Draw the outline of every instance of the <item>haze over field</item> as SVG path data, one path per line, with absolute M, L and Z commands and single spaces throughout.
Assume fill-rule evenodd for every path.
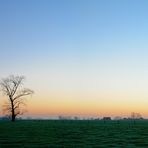
M 140 112 L 144 117 L 148 117 L 148 38 L 148 21 L 147 17 L 148 11 L 148 1 L 144 0 L 94 0 L 49 0 L 21 0 L 0 0 L 0 68 L 1 66 L 0 79 L 11 74 L 18 75 L 23 75 L 27 78 L 24 84 L 35 91 L 35 94 L 28 100 L 27 104 L 28 112 L 26 116 L 40 117 L 64 115 L 75 116 L 129 116 L 131 112 Z M 0 109 L 2 115 L 2 106 L 6 99 L 1 93 L 0 100 Z

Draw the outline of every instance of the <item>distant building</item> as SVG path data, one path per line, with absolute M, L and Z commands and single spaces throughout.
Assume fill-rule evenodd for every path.
M 75 120 L 80 120 L 79 117 L 75 116 L 74 119 Z
M 111 117 L 103 117 L 103 120 L 111 120 Z

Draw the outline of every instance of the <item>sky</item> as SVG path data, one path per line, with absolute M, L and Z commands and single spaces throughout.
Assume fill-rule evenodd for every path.
M 24 75 L 26 79 L 24 86 L 32 89 L 36 92 L 32 97 L 28 97 L 27 102 L 27 116 L 37 116 L 39 117 L 64 115 L 69 116 L 99 117 L 106 116 L 130 116 L 131 112 L 136 112 L 141 113 L 144 117 L 148 117 L 148 43 L 148 21 L 147 17 L 148 11 L 148 0 L 69 0 L 0 0 L 0 78 L 6 77 L 12 74 L 17 75 Z M 2 111 L 3 102 L 7 99 L 1 93 L 0 106 Z

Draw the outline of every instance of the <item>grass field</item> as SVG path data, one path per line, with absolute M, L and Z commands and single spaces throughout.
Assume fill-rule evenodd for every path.
M 48 148 L 101 148 L 108 147 L 106 148 L 114 147 L 121 148 L 119 147 L 128 148 L 136 147 L 139 148 L 144 148 L 144 147 L 148 148 L 148 121 L 146 120 L 136 121 L 136 124 L 132 121 L 108 121 L 105 123 L 102 121 L 63 121 L 53 120 L 29 121 L 25 121 L 17 121 L 13 123 L 9 121 L 0 121 L 0 148 L 30 148 L 35 147 Z

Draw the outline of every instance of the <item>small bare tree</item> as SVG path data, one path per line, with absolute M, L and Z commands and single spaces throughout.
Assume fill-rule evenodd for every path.
M 4 94 L 5 95 L 8 97 L 8 101 L 7 104 L 4 105 L 4 111 L 7 111 L 11 117 L 11 121 L 15 121 L 16 116 L 23 114 L 23 110 L 21 109 L 21 105 L 25 105 L 25 98 L 23 97 L 30 95 L 32 95 L 34 92 L 31 90 L 27 88 L 23 88 L 23 84 L 25 77 L 23 76 L 16 76 L 12 75 L 8 77 L 1 80 L 0 84 L 1 88 L 1 90 Z
M 132 112 L 131 115 L 131 119 L 143 119 L 143 118 L 140 113 L 138 113 Z

